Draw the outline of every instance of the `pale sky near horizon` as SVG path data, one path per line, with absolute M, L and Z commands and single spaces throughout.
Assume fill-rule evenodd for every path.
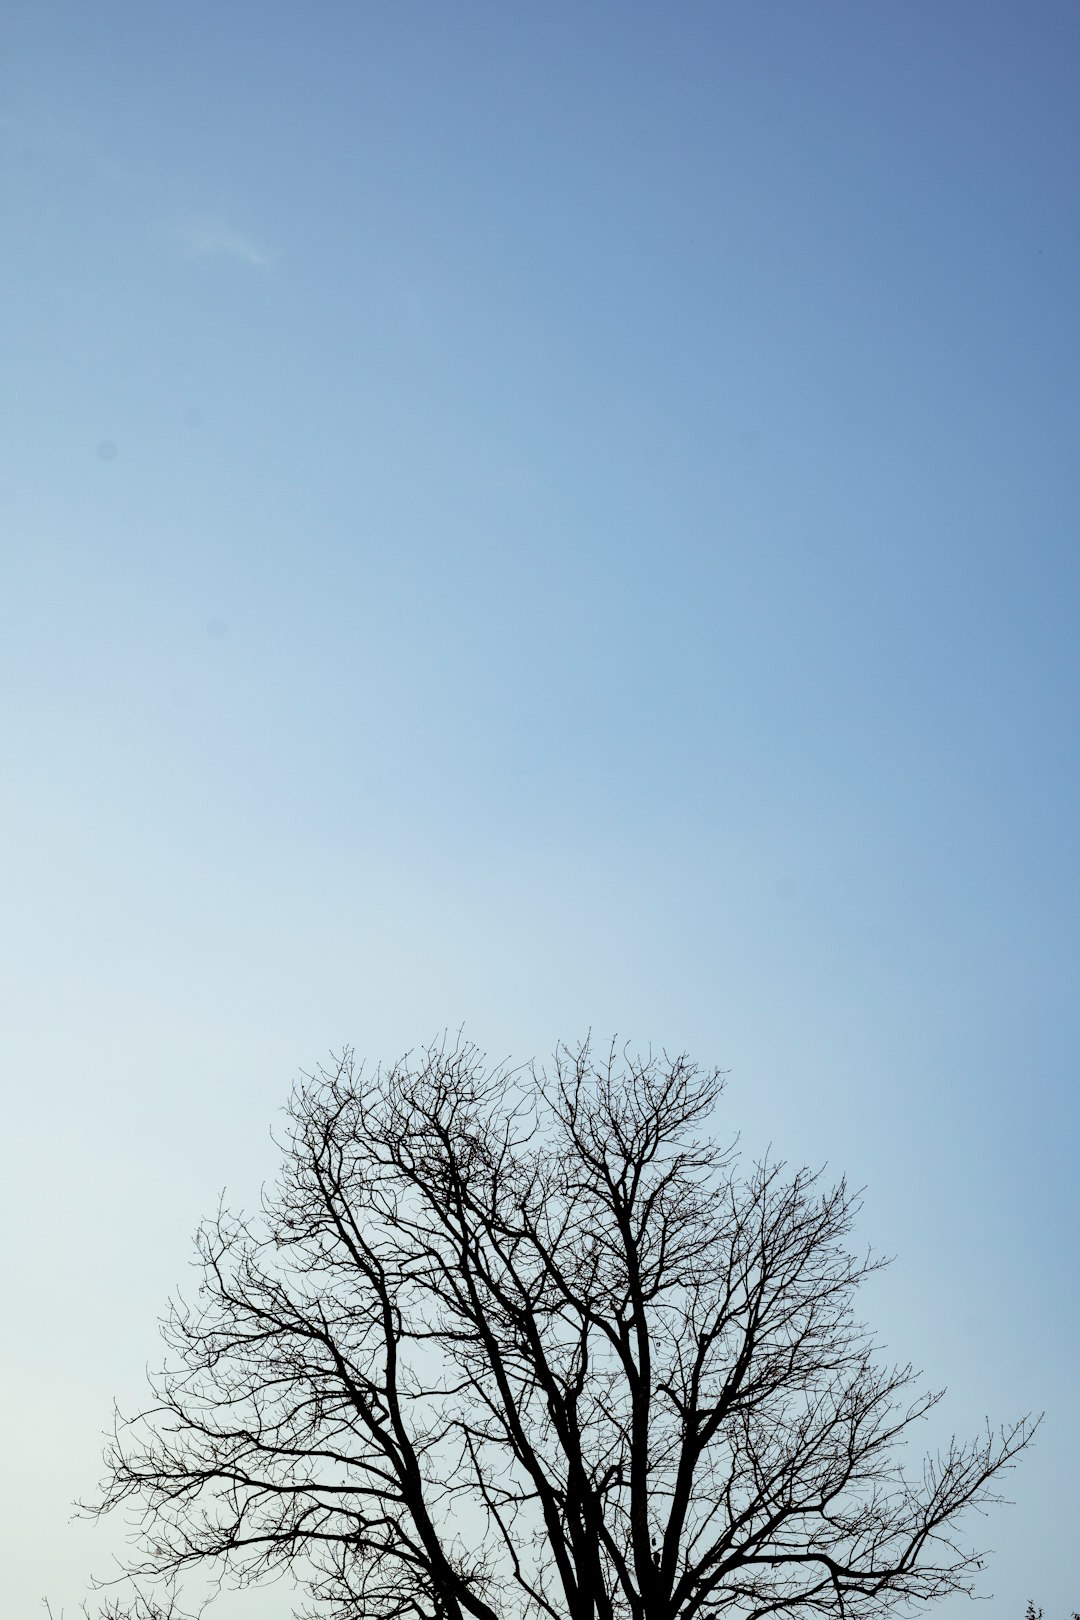
M 12 0 L 0 9 L 0 697 L 5 756 L 3 930 L 5 1438 L 0 1614 L 76 1613 L 90 1572 L 107 1569 L 111 1532 L 68 1523 L 72 1499 L 92 1493 L 112 1398 L 135 1405 L 164 1297 L 185 1277 L 192 1230 L 223 1188 L 249 1205 L 276 1162 L 268 1134 L 295 1075 L 347 1043 L 376 1060 L 458 1026 L 495 1056 L 539 1057 L 588 1030 L 681 1050 L 732 1071 L 720 1132 L 867 1184 L 861 1237 L 898 1258 L 865 1303 L 890 1352 L 950 1386 L 944 1422 L 962 1432 L 1045 1407 L 1043 1432 L 1006 1487 L 1015 1504 L 971 1523 L 995 1620 L 1019 1620 L 1029 1595 L 1058 1620 L 1077 1607 L 1078 930 L 1080 11 L 1073 3 L 697 3 L 389 4 Z M 209 1612 L 281 1620 L 290 1610 L 281 1588 Z

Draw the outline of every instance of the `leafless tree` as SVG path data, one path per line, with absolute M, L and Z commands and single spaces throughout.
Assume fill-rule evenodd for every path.
M 281 1178 L 254 1220 L 221 1210 L 198 1234 L 199 1294 L 173 1303 L 163 1328 L 169 1353 L 148 1412 L 116 1426 L 99 1513 L 127 1503 L 140 1514 L 141 1578 L 176 1579 L 209 1567 L 245 1583 L 286 1571 L 305 1584 L 315 1613 L 348 1620 L 707 1620 L 720 1614 L 864 1617 L 970 1588 L 977 1557 L 957 1540 L 956 1521 L 966 1508 L 996 1500 L 994 1484 L 1033 1432 L 1027 1420 L 904 1468 L 906 1434 L 941 1398 L 918 1390 L 912 1368 L 883 1365 L 852 1311 L 856 1288 L 880 1263 L 847 1248 L 856 1205 L 848 1189 L 767 1161 L 743 1172 L 736 1152 L 701 1136 L 724 1082 L 686 1061 L 562 1051 L 552 1074 L 487 1068 L 476 1049 L 440 1047 L 367 1075 L 350 1058 L 295 1087 Z

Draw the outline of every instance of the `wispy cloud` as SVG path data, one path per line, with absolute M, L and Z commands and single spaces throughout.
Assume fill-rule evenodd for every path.
M 188 258 L 224 257 L 240 261 L 256 269 L 266 270 L 272 267 L 274 256 L 269 250 L 246 233 L 235 228 L 219 215 L 193 215 L 172 222 L 168 234 Z

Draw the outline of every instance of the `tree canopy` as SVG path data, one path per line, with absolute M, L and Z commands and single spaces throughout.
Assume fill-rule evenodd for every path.
M 997 1481 L 1033 1432 L 1026 1419 L 911 1464 L 905 1440 L 941 1398 L 907 1367 L 886 1363 L 853 1312 L 858 1286 L 881 1262 L 849 1247 L 857 1201 L 847 1187 L 767 1160 L 750 1166 L 707 1134 L 724 1079 L 687 1061 L 591 1050 L 562 1050 L 551 1072 L 488 1067 L 475 1047 L 443 1045 L 369 1073 L 349 1055 L 295 1086 L 279 1180 L 252 1218 L 222 1208 L 198 1233 L 199 1292 L 173 1302 L 163 1327 L 168 1352 L 147 1411 L 116 1426 L 99 1513 L 127 1504 L 139 1517 L 142 1554 L 129 1573 L 154 1588 L 206 1567 L 251 1582 L 287 1570 L 305 1586 L 314 1612 L 343 1620 L 707 1620 L 721 1614 L 871 1617 L 910 1601 L 970 1590 L 978 1558 L 956 1531 L 963 1510 L 995 1500 Z

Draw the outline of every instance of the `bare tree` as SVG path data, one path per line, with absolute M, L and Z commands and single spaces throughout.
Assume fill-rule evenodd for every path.
M 736 1153 L 700 1136 L 724 1083 L 685 1060 L 594 1059 L 588 1047 L 561 1053 L 552 1075 L 487 1068 L 475 1048 L 440 1048 L 367 1076 L 348 1057 L 295 1088 L 280 1180 L 254 1220 L 221 1210 L 198 1234 L 199 1294 L 174 1303 L 164 1325 L 169 1361 L 154 1379 L 154 1405 L 115 1431 L 99 1513 L 130 1503 L 141 1514 L 139 1578 L 174 1580 L 199 1567 L 223 1570 L 242 1583 L 287 1571 L 305 1583 L 316 1612 L 342 1620 L 706 1620 L 718 1614 L 865 1617 L 970 1588 L 977 1557 L 955 1539 L 963 1510 L 995 1500 L 994 1484 L 1033 1432 L 1027 1420 L 904 1469 L 903 1441 L 941 1396 L 918 1391 L 912 1368 L 882 1365 L 852 1310 L 856 1288 L 880 1263 L 846 1247 L 856 1206 L 847 1188 L 768 1161 L 742 1173 Z

